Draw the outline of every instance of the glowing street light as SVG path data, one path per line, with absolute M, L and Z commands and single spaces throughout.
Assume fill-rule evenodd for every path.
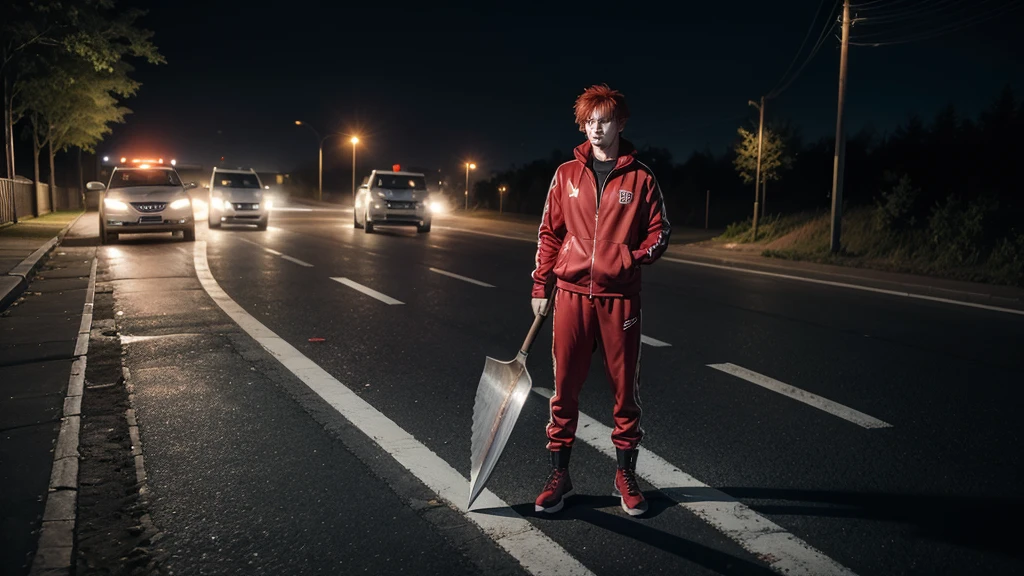
M 355 199 L 356 191 L 356 146 L 359 142 L 359 138 L 357 136 L 353 136 L 350 138 L 350 142 L 352 145 L 352 190 L 353 200 Z
M 498 187 L 499 197 L 499 214 L 503 213 L 503 196 L 507 190 L 507 186 L 503 185 Z
M 466 178 L 465 201 L 465 208 L 468 212 L 468 203 L 469 181 L 469 171 L 472 169 L 476 169 L 475 163 L 466 162 L 465 167 L 466 165 Z

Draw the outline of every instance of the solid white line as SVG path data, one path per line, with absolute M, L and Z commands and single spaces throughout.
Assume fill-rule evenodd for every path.
M 641 343 L 649 345 L 655 347 L 670 347 L 671 344 L 652 338 L 646 335 L 641 335 Z
M 436 273 L 444 275 L 464 281 L 470 283 L 481 286 L 492 288 L 496 286 L 470 278 L 446 271 L 431 267 L 430 266 L 429 270 Z
M 555 542 L 515 512 L 489 490 L 485 489 L 476 502 L 478 508 L 506 508 L 502 515 L 481 514 L 467 511 L 465 507 L 469 492 L 469 481 L 441 458 L 407 432 L 249 314 L 224 292 L 213 277 L 207 262 L 205 241 L 197 241 L 194 247 L 194 263 L 198 278 L 209 296 L 244 330 L 291 372 L 434 492 L 476 524 L 532 574 L 541 575 L 587 576 L 593 573 Z
M 311 212 L 314 210 L 310 208 L 304 208 L 282 207 L 275 207 L 271 209 L 271 211 L 290 212 Z
M 663 256 L 662 260 L 685 264 L 779 278 L 831 286 L 865 291 L 877 293 L 956 305 L 1020 315 L 1024 315 L 1024 310 L 1020 310 L 996 306 L 968 302 L 933 296 L 846 283 L 790 275 L 708 263 Z
M 530 242 L 536 245 L 537 241 L 537 238 L 529 239 L 524 237 L 520 237 L 498 234 L 469 229 L 458 228 L 446 226 L 436 226 L 435 224 L 434 228 L 438 229 L 468 233 L 494 237 L 513 240 Z
M 831 575 L 854 576 L 853 572 L 822 553 L 729 495 L 713 488 L 682 471 L 677 467 L 641 446 L 637 473 L 664 494 L 718 530 L 766 563 L 775 572 L 789 576 L 822 576 Z M 608 440 L 612 429 L 580 412 L 576 439 L 589 445 L 613 459 L 617 458 L 614 447 Z M 533 392 L 550 400 L 553 391 L 543 388 L 533 388 Z
M 279 256 L 283 255 L 282 254 L 281 252 L 268 248 L 264 247 L 263 249 L 267 252 L 274 255 Z
M 282 254 L 280 257 L 283 259 L 287 260 L 305 267 L 313 267 L 313 265 L 305 262 L 301 260 Z
M 390 305 L 402 305 L 404 303 L 370 288 L 343 277 L 331 277 L 331 279 L 383 302 Z
M 709 364 L 711 368 L 724 372 L 824 411 L 866 428 L 872 429 L 893 427 L 890 424 L 843 405 L 745 368 L 729 363 Z

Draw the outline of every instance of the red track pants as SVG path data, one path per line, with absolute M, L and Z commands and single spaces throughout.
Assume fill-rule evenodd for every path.
M 639 386 L 641 335 L 641 303 L 639 295 L 628 297 L 592 297 L 558 289 L 554 298 L 553 317 L 553 348 L 555 392 L 550 401 L 550 419 L 546 429 L 548 440 L 547 448 L 552 451 L 571 446 L 574 440 L 577 427 L 579 410 L 578 401 L 580 391 L 587 377 L 595 347 L 600 344 L 606 373 L 614 398 L 612 442 L 616 448 L 627 450 L 636 448 L 644 435 L 639 422 L 642 414 L 639 396 Z

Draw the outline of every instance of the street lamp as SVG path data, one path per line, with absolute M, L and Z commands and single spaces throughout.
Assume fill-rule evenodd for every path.
M 353 136 L 350 138 L 350 142 L 352 145 L 352 190 L 353 200 L 355 199 L 356 189 L 356 146 L 359 142 L 359 138 L 357 136 Z
M 499 194 L 499 214 L 503 213 L 503 198 L 504 194 L 507 190 L 507 186 L 503 185 L 498 188 Z
M 476 169 L 475 163 L 470 163 L 468 162 L 465 164 L 466 168 L 466 178 L 465 201 L 465 208 L 468 212 L 468 202 L 469 180 L 469 171 L 472 169 Z
M 319 152 L 318 161 L 318 195 L 317 197 L 318 201 L 322 201 L 322 168 L 323 164 L 322 159 L 323 159 L 322 150 L 324 139 L 320 137 L 319 133 L 310 125 L 299 120 L 295 120 L 295 125 L 300 126 L 305 126 L 311 130 L 316 136 L 319 142 L 318 147 Z

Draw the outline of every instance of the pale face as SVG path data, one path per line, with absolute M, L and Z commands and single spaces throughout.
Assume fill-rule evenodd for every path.
M 585 131 L 588 139 L 592 146 L 603 149 L 609 148 L 616 144 L 620 133 L 624 127 L 624 123 L 616 119 L 610 114 L 602 114 L 599 110 L 595 110 L 585 124 Z

